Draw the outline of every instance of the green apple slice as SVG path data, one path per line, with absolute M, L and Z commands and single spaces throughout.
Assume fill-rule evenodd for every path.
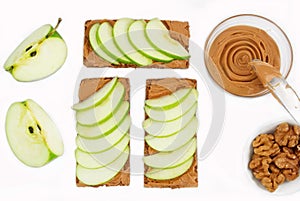
M 180 59 L 184 60 L 189 58 L 190 56 L 187 50 L 177 41 L 172 38 L 171 37 L 169 31 L 159 19 L 156 18 L 151 20 L 147 23 L 145 31 L 150 43 L 158 50 L 167 55 L 176 59 Z
M 120 172 L 126 163 L 129 157 L 129 148 L 128 146 L 125 150 L 115 161 L 104 167 L 99 168 L 95 169 L 91 169 L 85 168 L 78 164 L 76 170 L 76 175 L 79 180 L 87 185 L 92 185 L 90 186 L 99 185 L 105 183 L 109 181 Z
M 182 116 L 193 107 L 193 105 L 197 102 L 198 98 L 198 93 L 196 89 L 192 89 L 192 92 L 188 94 L 188 95 L 181 103 L 174 107 L 170 109 L 166 110 L 162 109 L 158 109 L 150 108 L 150 107 L 146 105 L 145 107 L 145 111 L 148 116 L 152 119 L 156 121 L 171 121 L 180 117 L 181 116 Z
M 151 108 L 164 109 L 166 110 L 176 106 L 182 102 L 188 95 L 192 90 L 192 88 L 182 88 L 184 89 L 180 89 L 173 93 L 169 95 L 164 96 L 159 98 L 151 99 L 146 100 L 145 103 L 147 106 Z
M 90 139 L 84 138 L 79 135 L 77 135 L 76 140 L 76 144 L 79 150 L 89 153 L 98 153 L 103 152 L 109 149 L 117 144 L 127 133 L 123 131 L 118 131 L 116 132 L 112 132 L 112 133 L 102 137 L 94 139 Z
M 118 126 L 124 119 L 128 114 L 129 110 L 129 103 L 126 101 L 124 101 L 120 106 L 116 112 L 106 121 L 102 123 L 92 126 L 84 126 L 80 124 L 77 123 L 77 128 L 76 126 L 77 131 L 80 136 L 88 136 L 91 138 L 98 136 L 106 135 L 110 133 L 115 130 Z
M 137 51 L 132 45 L 129 40 L 127 32 L 128 32 L 129 26 L 135 21 L 132 19 L 127 18 L 123 18 L 118 20 L 117 20 L 113 28 L 113 36 L 117 46 L 122 53 L 134 63 L 137 65 L 142 66 L 146 66 L 152 64 L 152 60 L 151 59 L 146 57 Z
M 151 58 L 153 60 L 163 62 L 169 62 L 173 60 L 173 58 L 166 55 L 154 49 L 154 48 L 149 42 L 146 37 L 145 33 L 146 23 L 144 20 L 135 20 L 130 26 L 128 30 L 128 34 L 130 41 L 135 48 L 137 50 L 142 54 L 147 57 Z
M 196 102 L 188 112 L 187 112 L 182 116 L 172 121 L 166 122 L 156 121 L 150 118 L 146 119 L 143 123 L 143 127 L 147 134 L 158 137 L 163 137 L 170 136 L 176 133 L 185 127 L 191 120 L 194 117 L 197 110 L 197 104 Z
M 12 53 L 7 60 L 4 65 L 4 69 L 12 74 L 15 79 L 22 82 L 27 82 L 39 80 L 47 77 L 54 73 L 61 68 L 65 61 L 67 56 L 67 47 L 65 42 L 56 30 L 61 20 L 60 18 L 55 28 L 48 24 L 41 27 L 36 30 L 25 39 Z
M 146 156 L 144 158 L 144 163 L 148 166 L 154 168 L 158 168 L 162 169 L 167 168 L 172 168 L 182 164 L 192 157 L 196 150 L 197 144 L 196 139 L 195 137 L 190 140 L 190 141 L 180 148 L 172 152 L 160 152 L 152 155 Z
M 198 121 L 196 117 L 192 117 L 194 118 L 189 122 L 187 126 L 181 130 L 179 132 L 167 137 L 156 137 L 149 135 L 145 136 L 145 140 L 149 146 L 158 151 L 165 151 L 163 152 L 169 151 L 173 151 L 179 148 L 191 140 L 196 133 L 198 126 Z
M 23 102 L 19 102 L 12 104 L 8 110 L 6 118 L 6 134 L 8 142 L 11 148 L 15 155 L 20 161 L 29 166 L 35 167 L 39 167 L 43 166 L 57 157 L 63 154 L 64 150 L 64 146 L 59 132 L 56 126 L 52 120 L 44 110 L 36 103 L 32 100 L 27 100 Z
M 102 46 L 104 51 L 109 55 L 117 60 L 122 63 L 131 63 L 131 61 L 127 58 L 124 55 L 117 47 L 114 41 L 113 34 L 113 29 L 111 25 L 107 22 L 103 22 L 99 27 L 97 32 L 97 36 L 99 41 L 103 46 Z
M 95 93 L 89 97 L 85 100 L 81 102 L 74 105 L 73 106 L 72 108 L 77 111 L 84 110 L 88 109 L 99 104 L 103 102 L 113 90 L 115 87 L 119 78 L 115 77 Z
M 103 152 L 92 154 L 85 152 L 84 152 L 80 149 L 76 149 L 75 154 L 75 156 L 77 163 L 86 168 L 92 168 L 92 169 L 106 166 L 111 163 L 123 153 L 129 142 L 129 135 L 125 135 L 116 145 L 112 147 L 108 150 Z
M 192 166 L 194 158 L 192 157 L 189 159 L 184 163 L 178 166 L 173 168 L 163 169 L 153 168 L 145 173 L 145 176 L 152 179 L 159 180 L 167 180 L 175 178 L 180 176 L 186 172 Z
M 100 104 L 96 106 L 86 110 L 82 110 L 77 112 L 76 115 L 76 119 L 78 123 L 82 125 L 91 126 L 102 122 L 106 120 L 110 117 L 111 117 L 114 111 L 119 107 L 123 100 L 125 95 L 125 87 L 119 81 L 116 86 L 106 99 Z
M 100 42 L 98 41 L 97 36 L 97 31 L 100 25 L 101 24 L 97 23 L 93 25 L 92 26 L 89 32 L 89 41 L 92 48 L 97 55 L 108 62 L 113 64 L 118 65 L 119 63 L 118 61 L 107 54 L 102 48 L 103 48 Z

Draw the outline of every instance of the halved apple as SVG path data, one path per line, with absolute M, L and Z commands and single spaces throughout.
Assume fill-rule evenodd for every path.
M 197 101 L 198 97 L 198 93 L 196 89 L 192 89 L 192 92 L 188 94 L 188 95 L 181 103 L 176 106 L 172 108 L 167 110 L 163 109 L 150 108 L 150 107 L 146 105 L 145 107 L 145 111 L 148 116 L 152 119 L 158 121 L 163 121 L 168 122 L 166 121 L 171 121 L 178 118 L 182 116 L 193 107 L 193 106 Z
M 164 109 L 166 110 L 176 106 L 182 102 L 188 95 L 192 90 L 192 88 L 182 88 L 184 89 L 180 89 L 173 93 L 169 95 L 163 96 L 159 98 L 151 99 L 146 100 L 145 103 L 148 107 L 153 108 L 160 109 Z
M 102 103 L 94 107 L 92 107 L 86 110 L 77 111 L 76 115 L 76 119 L 78 123 L 82 125 L 91 126 L 102 122 L 106 120 L 110 117 L 111 117 L 115 110 L 119 107 L 122 102 L 125 95 L 125 87 L 119 82 L 118 82 L 113 90 Z
M 155 168 L 160 168 L 162 169 L 167 168 L 172 168 L 177 166 L 180 165 L 185 162 L 191 157 L 192 157 L 196 150 L 197 144 L 196 139 L 195 137 L 190 140 L 190 141 L 180 148 L 174 151 L 170 152 L 160 152 L 152 155 L 146 156 L 144 158 L 144 162 L 147 166 Z
M 172 38 L 171 37 L 169 31 L 159 19 L 155 18 L 155 19 L 150 20 L 147 24 L 145 29 L 146 35 L 149 40 L 149 41 L 156 49 L 169 56 L 176 59 L 180 59 L 185 60 L 183 59 L 188 59 L 190 56 L 187 50 L 177 41 Z
M 74 105 L 73 106 L 72 108 L 77 111 L 84 110 L 88 109 L 99 104 L 103 102 L 113 90 L 115 87 L 119 78 L 115 77 L 95 93 L 89 97 L 85 100 L 81 102 Z
M 138 51 L 145 56 L 150 58 L 153 60 L 163 62 L 169 62 L 173 60 L 173 58 L 166 55 L 158 51 L 151 45 L 147 39 L 145 34 L 146 22 L 143 20 L 136 20 L 129 26 L 128 33 L 129 39 L 132 44 L 135 48 Z
M 157 137 L 150 135 L 145 136 L 145 140 L 149 146 L 158 151 L 173 151 L 179 148 L 185 144 L 192 139 L 194 135 L 195 135 L 198 128 L 198 121 L 196 117 L 193 117 L 191 121 L 187 124 L 188 125 L 178 132 L 170 136 L 164 137 Z
M 133 19 L 127 18 L 122 18 L 118 20 L 117 20 L 113 28 L 113 36 L 117 46 L 122 53 L 134 63 L 137 65 L 142 66 L 146 66 L 152 64 L 152 60 L 151 59 L 146 57 L 137 51 L 132 45 L 129 40 L 127 32 L 128 32 L 129 27 L 134 21 Z
M 11 148 L 15 155 L 20 161 L 29 166 L 35 167 L 39 167 L 43 166 L 57 157 L 63 154 L 64 148 L 60 133 L 58 129 L 52 120 L 44 110 L 36 103 L 30 99 L 23 102 L 18 102 L 14 103 L 9 107 L 6 118 L 6 134 L 8 142 Z
M 125 135 L 118 143 L 106 151 L 105 151 L 98 153 L 93 153 L 95 154 L 85 152 L 80 149 L 76 148 L 75 155 L 77 163 L 86 168 L 92 168 L 92 169 L 101 167 L 106 166 L 112 162 L 122 154 L 129 142 L 129 135 Z
M 146 119 L 143 123 L 143 127 L 146 132 L 150 135 L 158 137 L 163 137 L 170 136 L 174 134 L 184 128 L 191 120 L 194 117 L 197 110 L 197 103 L 193 103 L 195 104 L 190 108 L 191 109 L 182 116 L 172 121 L 165 122 L 157 121 L 154 120 L 150 118 Z
M 97 37 L 99 41 L 102 45 L 104 51 L 109 55 L 115 59 L 122 63 L 131 63 L 131 61 L 127 58 L 124 55 L 117 47 L 114 41 L 112 27 L 108 22 L 104 22 L 103 24 L 102 22 L 98 29 L 97 33 Z
M 110 63 L 117 65 L 120 63 L 115 59 L 106 53 L 103 49 L 103 45 L 98 41 L 97 36 L 97 31 L 100 25 L 99 23 L 95 23 L 91 28 L 89 32 L 89 41 L 91 46 L 95 53 L 103 59 Z
M 159 180 L 167 180 L 175 178 L 182 175 L 183 174 L 190 168 L 193 163 L 194 158 L 192 157 L 191 157 L 184 163 L 180 165 L 173 168 L 164 169 L 154 168 L 151 169 L 145 173 L 145 176 L 152 179 Z
M 27 82 L 39 80 L 47 77 L 56 72 L 64 63 L 66 59 L 67 55 L 67 47 L 65 42 L 56 30 L 61 21 L 60 18 L 55 28 L 48 24 L 44 25 L 36 30 L 25 39 L 12 53 L 7 60 L 4 65 L 4 69 L 12 74 L 12 75 L 17 81 Z
M 77 165 L 76 171 L 76 175 L 79 180 L 87 185 L 92 185 L 90 186 L 103 184 L 109 181 L 117 175 L 122 169 L 126 163 L 128 159 L 129 155 L 129 148 L 127 145 L 127 147 L 121 155 L 114 161 L 108 165 L 100 168 L 95 169 L 91 169 L 85 168 L 78 164 Z
M 111 117 L 104 122 L 103 123 L 92 126 L 84 126 L 80 124 L 77 123 L 76 129 L 79 135 L 85 137 L 91 138 L 100 137 L 100 136 L 109 134 L 117 128 L 121 129 L 122 128 L 127 128 L 128 125 L 130 125 L 130 117 L 128 121 L 128 118 L 129 104 L 127 101 L 123 101 L 117 111 L 115 111 Z M 121 123 L 123 121 L 122 126 L 118 127 Z M 125 120 L 123 123 L 124 118 Z

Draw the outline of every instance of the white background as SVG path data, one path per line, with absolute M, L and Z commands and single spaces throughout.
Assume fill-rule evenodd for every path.
M 282 196 L 275 196 L 262 190 L 252 182 L 247 170 L 247 161 L 244 154 L 251 140 L 258 131 L 270 123 L 288 120 L 288 116 L 275 100 L 269 95 L 257 98 L 241 98 L 226 94 L 226 119 L 222 137 L 213 153 L 203 161 L 199 161 L 199 187 L 190 189 L 143 189 L 143 176 L 132 176 L 130 187 L 96 188 L 77 188 L 75 184 L 75 161 L 74 156 L 76 131 L 73 111 L 70 109 L 73 103 L 73 95 L 78 74 L 82 66 L 82 54 L 84 22 L 89 19 L 113 19 L 126 17 L 150 19 L 156 17 L 175 20 L 190 21 L 191 40 L 203 48 L 206 38 L 215 25 L 222 20 L 235 14 L 250 13 L 262 15 L 276 22 L 286 33 L 291 41 L 294 51 L 294 65 L 288 80 L 295 89 L 300 92 L 300 70 L 299 66 L 300 50 L 299 7 L 296 0 L 252 0 L 247 1 L 233 0 L 229 1 L 213 0 L 152 0 L 148 1 L 134 0 L 104 0 L 64 1 L 60 0 L 42 1 L 35 0 L 17 1 L 10 0 L 0 3 L 0 23 L 1 27 L 0 40 L 0 64 L 2 65 L 13 49 L 33 30 L 46 23 L 55 24 L 58 17 L 64 18 L 58 32 L 64 37 L 70 51 L 65 65 L 56 74 L 42 81 L 31 83 L 19 83 L 0 67 L 0 196 L 0 200 L 109 200 L 185 200 L 189 199 L 198 200 L 208 199 L 257 200 L 294 200 L 300 197 L 300 192 Z M 29 168 L 18 161 L 11 151 L 7 143 L 4 128 L 6 110 L 12 102 L 25 100 L 31 98 L 38 102 L 52 117 L 57 124 L 62 134 L 65 146 L 65 151 L 64 155 L 42 168 Z M 204 139 L 205 133 L 198 133 L 199 148 L 201 152 L 201 143 Z M 199 115 L 204 119 L 207 113 L 199 111 Z M 143 100 L 142 92 L 140 97 L 134 97 L 138 101 Z

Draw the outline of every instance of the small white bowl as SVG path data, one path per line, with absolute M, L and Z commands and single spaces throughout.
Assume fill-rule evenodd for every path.
M 277 189 L 273 192 L 272 193 L 267 190 L 260 182 L 259 180 L 254 177 L 250 168 L 249 167 L 249 163 L 251 159 L 251 157 L 253 153 L 252 142 L 259 134 L 268 133 L 274 133 L 275 130 L 277 126 L 281 123 L 286 122 L 290 124 L 295 125 L 296 123 L 291 119 L 287 119 L 289 120 L 285 120 L 271 123 L 264 126 L 259 129 L 254 133 L 252 135 L 247 142 L 247 143 L 244 149 L 244 158 L 243 162 L 249 178 L 253 183 L 255 185 L 263 191 L 269 194 L 270 195 L 285 195 L 294 193 L 300 191 L 300 176 L 294 180 L 292 181 L 286 181 L 282 184 L 279 185 Z

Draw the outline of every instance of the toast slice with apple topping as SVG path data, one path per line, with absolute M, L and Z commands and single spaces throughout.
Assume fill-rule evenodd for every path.
M 83 62 L 86 67 L 98 67 L 127 68 L 136 68 L 140 67 L 155 68 L 159 68 L 184 69 L 189 67 L 189 59 L 190 55 L 188 51 L 189 47 L 189 40 L 190 34 L 188 22 L 181 21 L 161 20 L 156 18 L 149 20 L 136 20 L 128 18 L 121 18 L 116 20 L 103 19 L 99 20 L 89 20 L 85 22 L 84 51 Z
M 76 140 L 77 148 L 75 152 L 76 163 L 76 185 L 79 187 L 120 186 L 128 186 L 130 182 L 130 144 L 129 132 L 131 122 L 129 112 L 130 87 L 128 78 L 114 78 L 95 78 L 82 80 L 79 89 L 79 98 L 80 102 L 74 105 L 72 109 L 76 110 L 77 130 L 77 136 Z M 84 124 L 78 121 L 79 119 L 84 120 Z M 93 116 L 93 111 L 95 112 Z
M 197 84 L 196 80 L 190 79 L 169 78 L 155 79 L 147 80 L 146 87 L 145 116 L 145 120 L 142 125 L 145 131 L 144 164 L 145 164 L 144 183 L 145 187 L 171 188 L 198 187 L 197 158 L 197 139 L 196 134 L 198 126 L 198 121 L 196 115 L 197 103 L 198 99 Z

